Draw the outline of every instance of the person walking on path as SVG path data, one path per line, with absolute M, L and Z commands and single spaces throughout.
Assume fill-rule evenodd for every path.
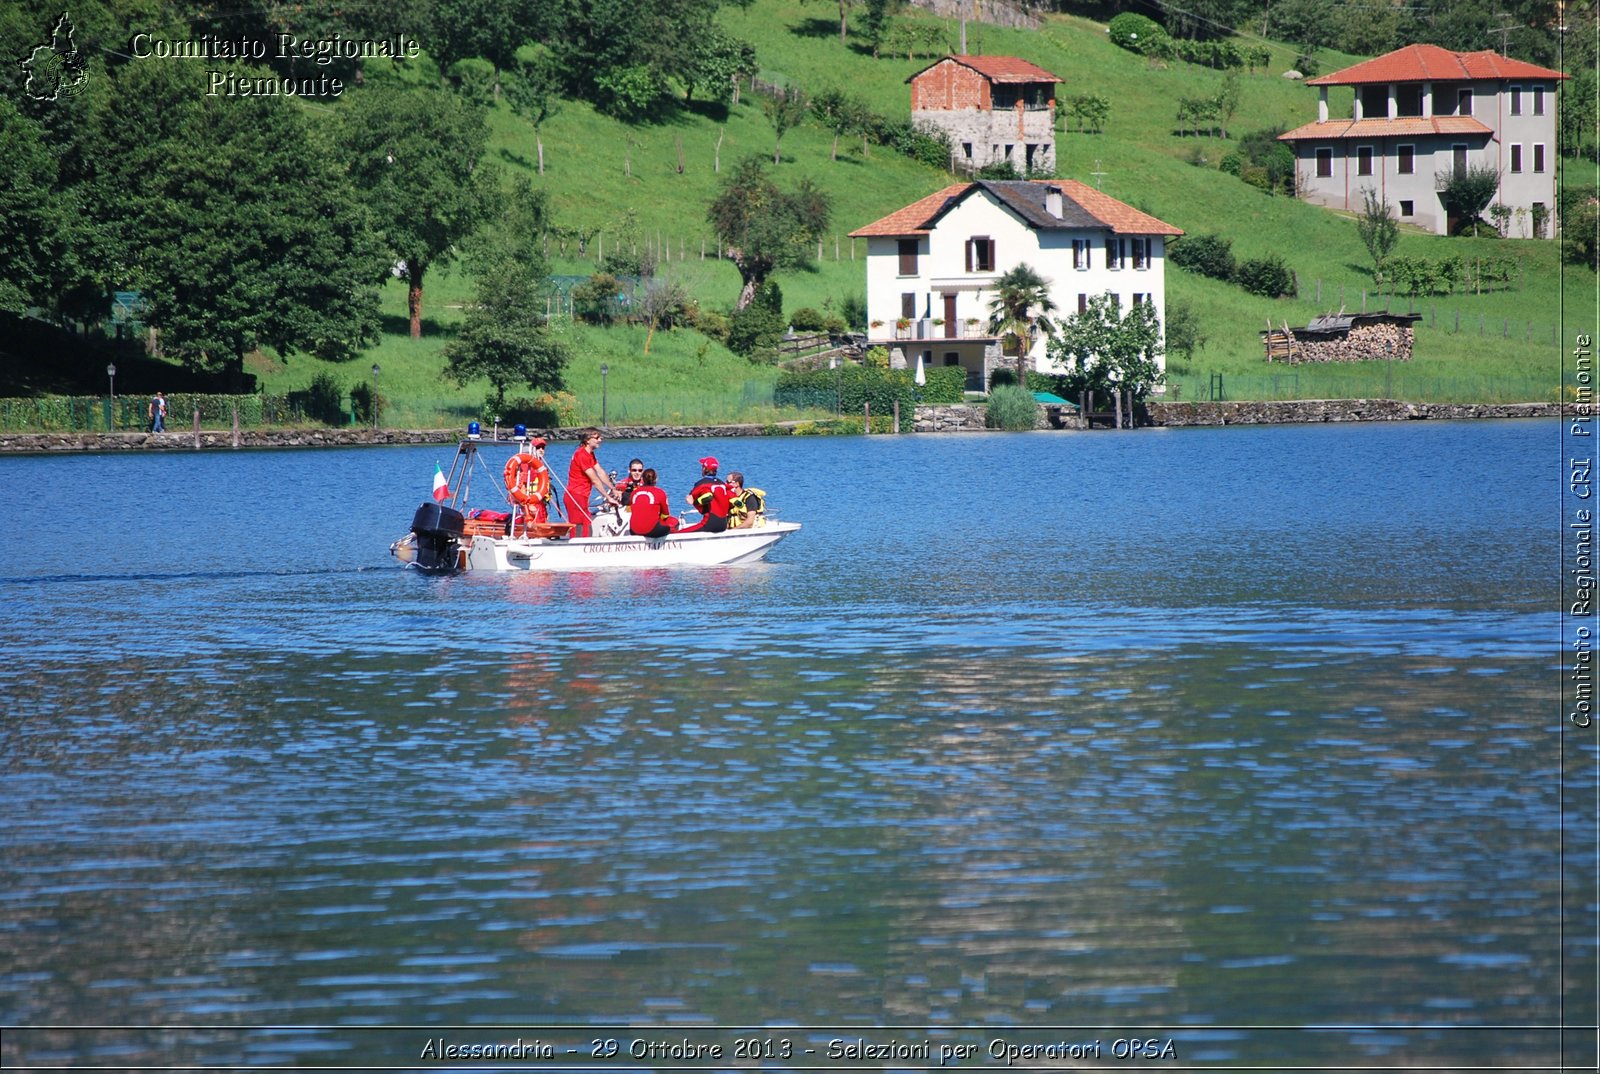
M 163 392 L 157 391 L 148 406 L 149 427 L 151 432 L 159 433 L 164 431 L 165 419 L 167 411 L 167 404 Z
M 603 438 L 598 428 L 588 427 L 580 432 L 580 444 L 570 463 L 563 503 L 567 519 L 573 527 L 570 535 L 574 537 L 591 537 L 593 519 L 589 509 L 590 494 L 598 486 L 608 502 L 615 502 L 614 487 L 609 477 L 599 465 L 596 452 Z

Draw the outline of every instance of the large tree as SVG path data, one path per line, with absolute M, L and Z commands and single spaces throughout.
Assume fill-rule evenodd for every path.
M 1362 188 L 1363 210 L 1356 220 L 1358 234 L 1374 262 L 1374 282 L 1381 288 L 1384 281 L 1383 266 L 1397 245 L 1399 238 L 1399 226 L 1390 204 L 1370 186 Z
M 428 268 L 448 263 L 457 243 L 472 233 L 492 209 L 491 189 L 479 164 L 489 135 L 483 110 L 444 90 L 402 87 L 385 81 L 353 93 L 344 111 L 341 143 L 350 162 L 349 171 L 357 190 L 372 210 L 378 231 L 395 259 L 403 260 L 409 285 L 408 304 L 411 338 L 420 338 L 424 281 Z
M 6 160 L 7 181 L 0 184 L 0 311 L 20 313 L 35 305 L 48 305 L 54 272 L 63 252 L 65 228 L 56 191 L 57 164 L 45 143 L 42 126 L 22 116 L 8 100 L 0 97 L 0 159 Z
M 1039 332 L 1049 333 L 1055 329 L 1050 317 L 1055 311 L 1049 283 L 1030 266 L 1022 263 L 1002 274 L 993 285 L 994 295 L 990 302 L 990 330 L 998 337 L 1014 336 L 1018 339 L 1017 376 L 1019 385 L 1026 388 L 1028 361 L 1033 342 Z
M 816 240 L 826 227 L 831 209 L 827 196 L 807 179 L 801 179 L 793 191 L 783 191 L 768 177 L 763 159 L 751 156 L 735 167 L 708 209 L 708 219 L 742 277 L 742 289 L 735 310 L 744 310 L 758 289 L 776 269 L 808 266 Z
M 195 368 L 227 372 L 237 384 L 245 353 L 266 345 L 285 353 L 309 349 L 332 358 L 347 357 L 377 337 L 377 278 L 384 261 L 367 217 L 348 186 L 329 143 L 307 123 L 297 105 L 274 97 L 201 98 L 180 138 L 164 145 L 160 170 L 152 175 L 139 207 L 134 281 L 148 304 L 143 319 L 160 330 L 164 348 Z

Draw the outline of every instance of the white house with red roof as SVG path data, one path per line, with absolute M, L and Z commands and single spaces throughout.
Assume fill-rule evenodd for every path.
M 1017 57 L 949 55 L 910 76 L 912 124 L 936 128 L 949 136 L 953 151 L 952 165 L 973 171 L 993 163 L 1010 161 L 1020 174 L 1031 172 L 1053 173 L 1056 165 L 1055 136 L 1056 85 L 1063 81 L 1058 76 Z
M 1508 233 L 1514 237 L 1549 237 L 1555 233 L 1556 177 L 1556 88 L 1564 73 L 1486 51 L 1463 53 L 1419 43 L 1307 82 L 1320 90 L 1317 120 L 1279 136 L 1295 150 L 1297 195 L 1319 205 L 1358 211 L 1364 206 L 1363 190 L 1370 188 L 1395 208 L 1400 220 L 1443 235 L 1453 227 L 1438 194 L 1450 176 L 1484 164 L 1497 170 L 1502 178 L 1496 202 L 1513 210 Z M 1335 86 L 1354 87 L 1353 113 L 1349 119 L 1329 119 L 1328 88 Z
M 1054 179 L 1026 181 L 981 181 L 951 185 L 850 233 L 867 240 L 867 302 L 870 346 L 883 346 L 908 365 L 963 366 L 970 390 L 984 390 L 994 368 L 1013 365 L 989 327 L 994 283 L 1008 270 L 1025 263 L 1048 281 L 1057 319 L 1084 310 L 1091 297 L 1110 292 L 1123 310 L 1147 302 L 1165 324 L 1165 243 L 1183 231 L 1078 181 Z M 1043 338 L 1033 342 L 1032 367 L 1052 372 Z

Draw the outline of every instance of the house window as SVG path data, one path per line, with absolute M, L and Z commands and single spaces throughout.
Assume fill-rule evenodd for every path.
M 1532 156 L 1533 172 L 1542 174 L 1545 170 L 1545 146 L 1541 143 L 1535 143 L 1532 147 Z
M 971 161 L 973 158 L 973 143 L 969 142 L 962 142 L 962 148 L 964 157 L 967 161 Z
M 1332 177 L 1333 150 L 1330 146 L 1326 148 L 1319 148 L 1315 150 L 1315 173 L 1317 177 L 1323 178 Z
M 966 241 L 966 272 L 993 272 L 995 265 L 995 240 L 982 236 L 976 236 Z
M 1513 173 L 1519 173 L 1523 170 L 1522 147 L 1520 144 L 1511 144 L 1509 147 L 1509 170 Z
M 1396 101 L 1397 117 L 1420 117 L 1422 113 L 1422 88 L 1421 83 L 1396 86 Z
M 1401 200 L 1399 203 L 1400 213 L 1401 217 L 1406 218 L 1414 215 L 1414 202 L 1411 200 Z
M 1074 239 L 1072 244 L 1073 252 L 1073 268 L 1077 270 L 1086 270 L 1090 268 L 1090 256 L 1091 244 L 1089 240 L 1081 239 Z
M 1522 115 L 1522 87 L 1519 85 L 1512 85 L 1509 89 L 1509 115 L 1518 116 Z
M 1015 148 L 1014 144 L 1006 144 L 1004 147 L 1004 156 L 1007 161 L 1012 160 L 1014 149 Z
M 1463 116 L 1471 116 L 1473 112 L 1473 90 L 1469 88 L 1465 88 L 1457 90 L 1457 105 L 1456 114 Z
M 1357 174 L 1361 176 L 1369 176 L 1373 174 L 1373 146 L 1358 146 L 1357 151 Z
M 1452 175 L 1457 178 L 1465 176 L 1468 168 L 1467 155 L 1468 146 L 1462 144 L 1454 144 L 1452 148 Z
M 945 367 L 960 366 L 960 357 L 958 352 L 945 352 L 943 356 L 943 363 Z
M 1415 168 L 1415 145 L 1403 144 L 1397 146 L 1397 174 L 1414 174 Z
M 1025 144 L 1025 169 L 1030 172 L 1034 170 L 1035 164 L 1035 153 L 1038 147 L 1038 145 L 1029 143 L 1031 144 Z
M 1107 292 L 1107 296 L 1112 310 L 1120 313 L 1121 307 L 1121 303 L 1120 296 L 1114 292 Z
M 1118 270 L 1124 268 L 1126 257 L 1126 239 L 1114 237 L 1107 237 L 1106 245 L 1107 269 Z
M 901 293 L 901 311 L 900 316 L 904 319 L 914 319 L 916 316 L 916 295 L 913 293 Z
M 1542 202 L 1532 202 L 1531 208 L 1534 238 L 1546 238 L 1549 220 L 1549 215 L 1546 204 Z
M 1088 295 L 1085 293 L 1079 293 L 1077 296 L 1077 313 L 1082 314 L 1087 313 L 1088 303 Z
M 1149 239 L 1144 237 L 1134 237 L 1131 241 L 1132 245 L 1133 267 L 1137 270 L 1149 269 Z
M 1539 116 L 1544 115 L 1544 86 L 1532 86 L 1532 110 L 1534 115 Z
M 1150 294 L 1135 292 L 1132 296 L 1132 305 L 1135 307 L 1142 305 L 1153 305 Z
M 899 267 L 899 276 L 914 276 L 918 274 L 918 250 L 919 242 L 915 239 L 900 239 L 898 243 Z

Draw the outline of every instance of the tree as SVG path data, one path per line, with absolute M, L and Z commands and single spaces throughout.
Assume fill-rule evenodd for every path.
M 1070 316 L 1047 345 L 1051 358 L 1068 369 L 1069 390 L 1130 390 L 1136 400 L 1146 398 L 1164 379 L 1157 361 L 1162 353 L 1160 322 L 1152 305 L 1137 302 L 1124 316 L 1111 293 L 1089 297 L 1084 311 Z
M 801 124 L 809 113 L 809 104 L 804 94 L 796 89 L 780 91 L 763 99 L 762 106 L 776 133 L 773 160 L 774 165 L 781 163 L 781 141 L 786 132 Z
M 65 231 L 59 211 L 61 200 L 54 191 L 58 174 L 56 161 L 44 143 L 45 134 L 41 126 L 21 115 L 9 101 L 0 97 L 0 157 L 7 161 L 8 181 L 0 185 L 0 311 L 22 313 L 31 306 L 48 304 L 54 270 L 64 248 Z
M 1481 216 L 1499 189 L 1500 172 L 1491 165 L 1473 165 L 1464 172 L 1440 171 L 1436 176 L 1440 199 L 1450 217 L 1456 218 L 1455 234 L 1465 234 L 1470 230 L 1475 236 L 1478 232 Z
M 541 129 L 543 122 L 559 108 L 558 75 L 551 52 L 541 46 L 533 46 L 520 52 L 515 68 L 503 75 L 502 80 L 506 100 L 516 114 L 525 118 L 533 125 L 536 145 L 538 174 L 545 173 L 545 160 Z
M 1169 296 L 1166 303 L 1166 344 L 1169 354 L 1189 360 L 1203 348 L 1208 339 L 1198 313 L 1190 301 Z
M 1364 204 L 1363 209 L 1356 221 L 1358 233 L 1374 262 L 1374 281 L 1381 289 L 1384 263 L 1396 247 L 1399 237 L 1399 227 L 1390 205 L 1370 186 L 1362 189 Z
M 834 134 L 830 158 L 836 162 L 840 137 L 859 128 L 864 105 L 842 91 L 831 89 L 818 94 L 811 102 L 812 111 L 822 124 Z
M 767 176 L 763 160 L 752 156 L 739 163 L 730 174 L 720 194 L 708 205 L 708 220 L 741 275 L 742 288 L 735 310 L 745 309 L 757 290 L 775 270 L 810 265 L 812 247 L 829 222 L 830 206 L 828 199 L 809 179 L 802 179 L 792 192 L 783 191 Z
M 860 29 L 870 47 L 874 58 L 878 58 L 881 50 L 888 38 L 895 19 L 904 5 L 905 0 L 866 0 L 866 10 L 860 22 Z
M 409 286 L 408 305 L 411 338 L 420 338 L 424 279 L 429 267 L 449 263 L 455 244 L 472 233 L 491 208 L 490 189 L 478 164 L 487 141 L 487 125 L 481 109 L 440 90 L 406 88 L 381 82 L 354 95 L 344 109 L 342 144 L 349 160 L 349 173 L 373 211 L 379 233 L 393 257 L 404 261 Z
M 1055 331 L 1050 317 L 1056 310 L 1049 291 L 1049 282 L 1024 262 L 1002 274 L 994 283 L 994 296 L 990 302 L 990 331 L 1001 338 L 1012 334 L 1018 339 L 1017 369 L 1018 383 L 1025 387 L 1027 383 L 1026 375 L 1029 356 L 1036 333 Z
M 504 411 L 507 391 L 516 386 L 552 391 L 563 388 L 563 372 L 571 354 L 567 346 L 550 332 L 545 320 L 545 288 L 549 276 L 539 240 L 547 224 L 547 204 L 544 194 L 522 179 L 503 200 L 501 212 L 469 242 L 467 261 L 476 279 L 475 295 L 459 334 L 445 347 L 445 376 L 460 386 L 480 377 L 488 380 L 494 390 L 488 405 L 496 411 Z
M 151 176 L 135 222 L 142 253 L 131 275 L 147 304 L 144 320 L 161 331 L 163 347 L 193 368 L 227 372 L 237 386 L 246 353 L 268 345 L 285 354 L 308 349 L 330 358 L 346 358 L 377 338 L 377 282 L 386 263 L 365 211 L 336 165 L 332 147 L 294 104 L 277 97 L 204 98 L 190 116 L 181 137 L 162 146 L 161 170 Z
M 1220 121 L 1222 137 L 1225 139 L 1229 137 L 1227 129 L 1240 104 L 1242 93 L 1239 72 L 1230 70 L 1225 76 L 1214 99 L 1217 116 Z

